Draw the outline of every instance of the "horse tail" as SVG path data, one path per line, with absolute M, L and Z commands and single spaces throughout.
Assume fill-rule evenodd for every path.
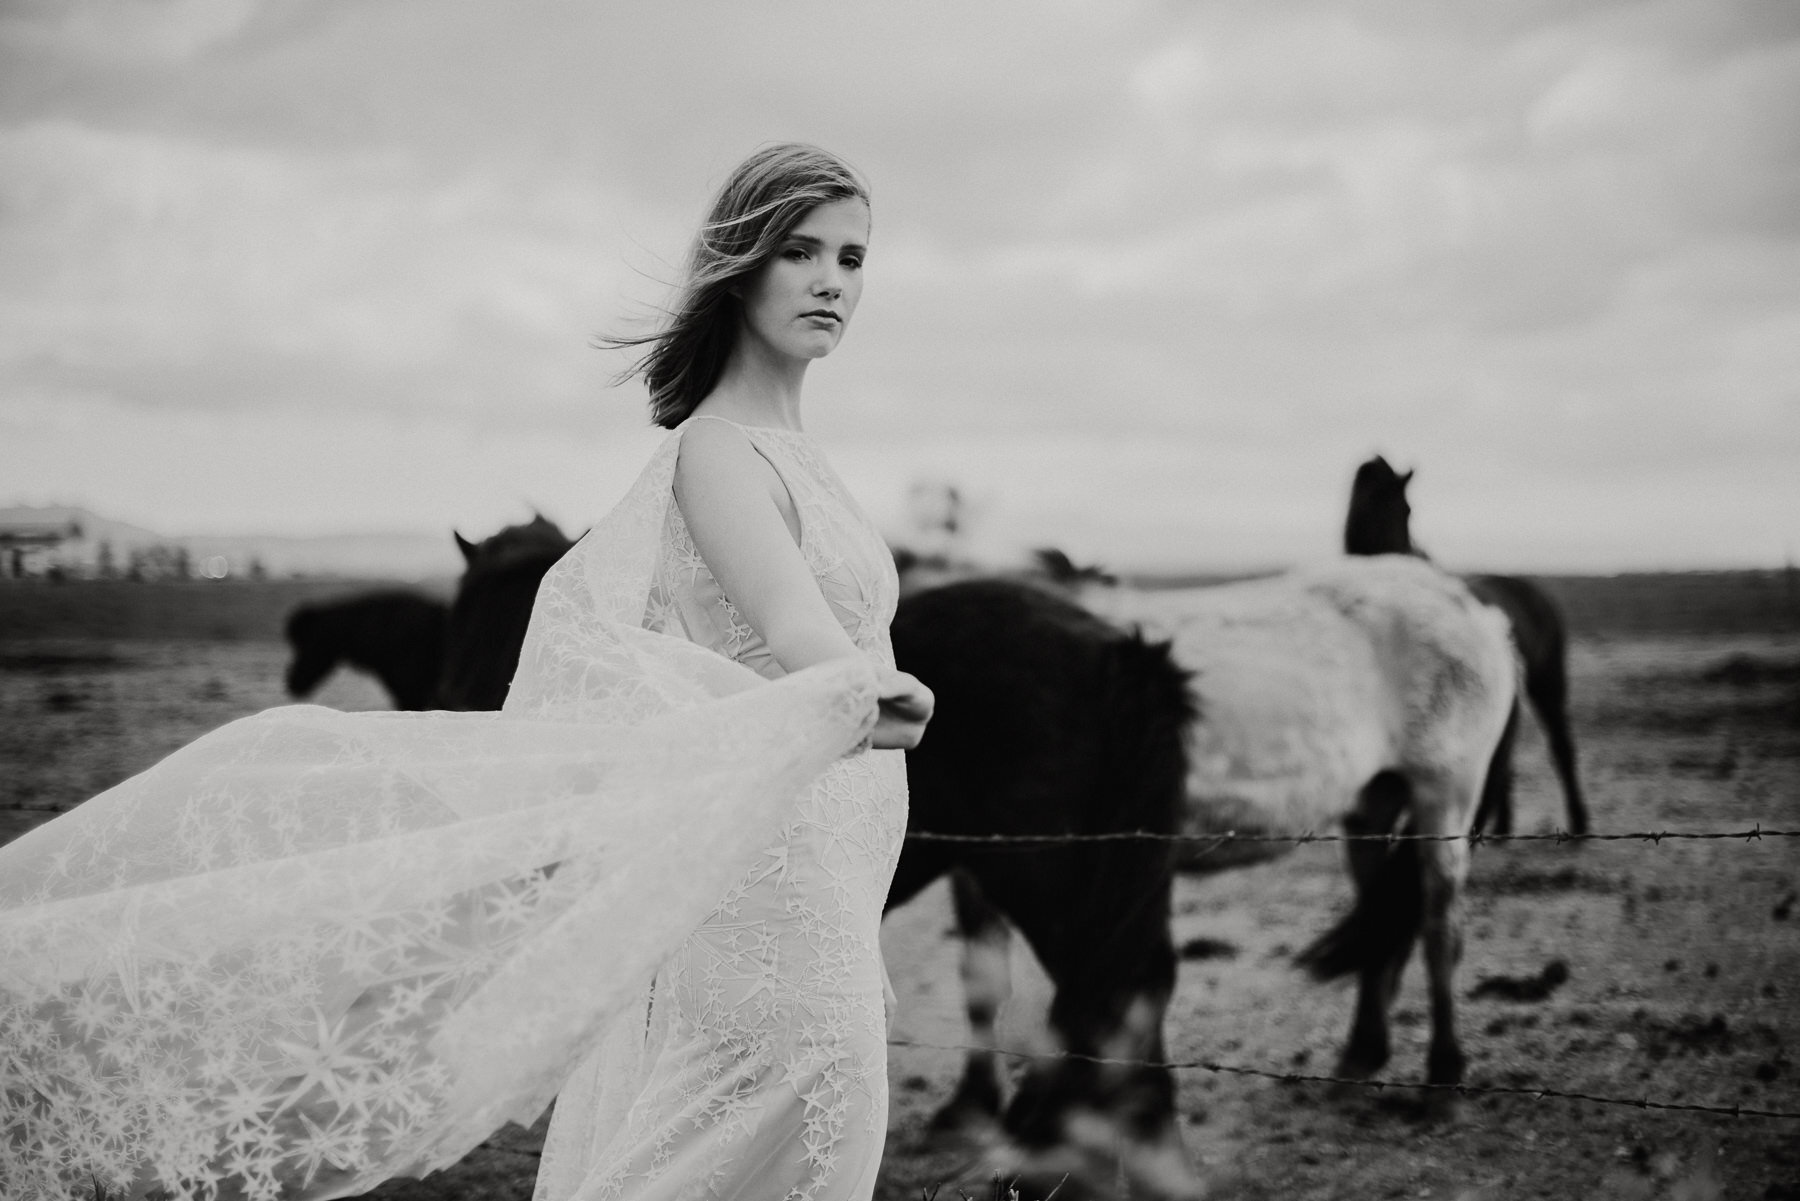
M 1295 962 L 1320 980 L 1329 980 L 1363 970 L 1404 962 L 1421 928 L 1424 911 L 1422 858 L 1417 841 L 1352 841 L 1348 846 L 1357 895 L 1351 909 L 1332 927 L 1298 954 Z M 1402 776 L 1385 772 L 1366 785 L 1356 810 L 1344 819 L 1347 834 L 1384 834 L 1394 830 L 1411 797 L 1411 788 Z

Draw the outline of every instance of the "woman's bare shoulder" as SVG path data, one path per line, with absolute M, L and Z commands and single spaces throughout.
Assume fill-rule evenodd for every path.
M 757 446 L 743 427 L 726 419 L 691 418 L 683 424 L 674 477 L 675 498 L 691 528 L 696 520 L 706 526 L 722 521 L 733 522 L 742 515 L 734 512 L 763 499 L 772 503 L 795 542 L 799 542 L 801 528 L 797 508 L 779 471 Z
M 691 485 L 702 479 L 761 481 L 761 457 L 741 427 L 727 420 L 692 417 L 682 424 L 675 471 L 677 488 Z

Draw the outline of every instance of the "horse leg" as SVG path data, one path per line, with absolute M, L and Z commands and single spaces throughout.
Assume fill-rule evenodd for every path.
M 1520 721 L 1520 706 L 1516 701 L 1509 714 L 1505 728 L 1491 758 L 1473 829 L 1479 832 L 1491 827 L 1494 833 L 1504 835 L 1513 831 L 1513 781 L 1512 758 Z
M 1469 844 L 1458 837 L 1413 844 L 1420 848 L 1423 955 L 1427 971 L 1432 1030 L 1427 1059 L 1427 1083 L 1434 1085 L 1459 1085 L 1463 1080 L 1466 1062 L 1456 1030 L 1454 973 L 1462 955 L 1463 941 L 1460 920 L 1461 890 L 1468 871 Z M 1475 783 L 1447 777 L 1415 783 L 1415 826 L 1421 834 L 1447 836 L 1467 831 L 1466 815 L 1475 802 Z M 1442 1118 L 1455 1114 L 1456 1093 L 1435 1088 L 1427 1094 L 1427 1113 Z
M 1563 789 L 1570 832 L 1584 835 L 1589 829 L 1588 815 L 1577 769 L 1576 752 L 1567 714 L 1567 682 L 1565 665 L 1559 659 L 1552 668 L 1548 665 L 1533 678 L 1527 677 L 1527 693 L 1546 736 L 1554 765 Z
M 1011 931 L 1004 918 L 986 899 L 972 878 L 961 869 L 951 872 L 952 896 L 958 934 L 962 941 L 961 972 L 972 1042 L 965 1060 L 963 1074 L 950 1100 L 933 1115 L 929 1127 L 936 1133 L 965 1134 L 989 1127 L 1000 1113 L 1001 1087 L 997 1062 L 997 1017 L 1011 993 L 1009 961 Z
M 1094 871 L 1107 885 L 1093 892 L 1067 887 L 1080 871 L 1039 872 L 1037 886 L 1003 893 L 1020 903 L 1009 910 L 1043 963 L 1056 990 L 1048 1019 L 1067 1055 L 1036 1062 L 1024 1073 L 1004 1120 L 1006 1130 L 1028 1157 L 1027 1177 L 1053 1188 L 1069 1176 L 1059 1196 L 1116 1196 L 1114 1185 L 1122 1177 L 1131 1196 L 1178 1198 L 1197 1195 L 1200 1189 L 1175 1121 L 1175 1080 L 1167 1064 L 1162 1027 L 1176 977 L 1176 960 L 1169 923 L 1169 875 L 1166 859 L 1159 870 Z M 1094 1062 L 1096 1058 L 1130 1063 Z
M 1357 893 L 1357 910 L 1367 914 L 1366 933 L 1354 954 L 1359 988 L 1349 1037 L 1336 1069 L 1339 1075 L 1356 1079 L 1372 1078 L 1388 1061 L 1390 1054 L 1388 1013 L 1410 954 L 1417 926 L 1416 886 L 1409 863 L 1415 844 L 1353 841 L 1346 844 L 1350 870 Z M 1343 819 L 1346 833 L 1358 836 L 1392 833 L 1411 798 L 1411 788 L 1405 778 L 1394 773 L 1380 773 L 1360 792 L 1355 809 Z

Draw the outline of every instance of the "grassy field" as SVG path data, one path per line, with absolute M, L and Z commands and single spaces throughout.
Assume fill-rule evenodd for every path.
M 1774 840 L 1483 847 L 1475 857 L 1468 907 L 1462 1026 L 1474 1083 L 1549 1088 L 1676 1102 L 1800 1110 L 1800 843 Z M 1179 1094 L 1188 1145 L 1221 1196 L 1244 1198 L 1800 1198 L 1800 1122 L 1477 1095 L 1454 1125 L 1425 1125 L 1405 1092 L 1333 1096 L 1313 1086 L 1184 1070 Z M 1574 723 L 1597 830 L 1800 828 L 1800 603 L 1792 580 L 1779 571 L 1547 580 L 1571 618 Z M 314 581 L 215 583 L 0 583 L 0 823 L 0 835 L 100 791 L 223 721 L 282 702 L 280 624 L 292 604 L 368 585 Z M 1171 1054 L 1283 1070 L 1328 1072 L 1349 1019 L 1349 992 L 1309 985 L 1286 961 L 1348 897 L 1334 847 L 1312 845 L 1268 866 L 1177 885 L 1176 943 L 1190 946 L 1168 1025 Z M 960 1067 L 951 1054 L 896 1048 L 891 1064 L 892 1117 L 881 1199 L 985 1194 L 985 1173 L 968 1151 L 931 1145 L 924 1124 Z M 889 919 L 882 938 L 902 1001 L 898 1037 L 958 1043 L 965 1037 L 946 898 L 935 889 Z M 378 1190 L 389 1201 L 528 1198 L 540 1132 L 511 1129 L 450 1172 Z M 1560 802 L 1537 729 L 1529 723 L 1518 756 L 1521 828 L 1550 829 L 1561 822 Z M 1042 1047 L 1043 976 L 1021 951 L 1003 1031 L 1015 1047 Z M 1394 1078 L 1420 1073 L 1426 1029 L 1421 980 L 1412 972 L 1399 1002 Z M 316 699 L 344 708 L 379 707 L 384 697 L 370 681 L 341 672 Z M 1538 1000 L 1508 1000 L 1506 982 L 1536 979 L 1560 959 L 1568 980 Z

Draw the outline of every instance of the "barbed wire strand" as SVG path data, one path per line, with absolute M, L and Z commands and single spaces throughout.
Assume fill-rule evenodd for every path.
M 1399 832 L 1358 834 L 1340 833 L 1261 834 L 1232 831 L 1198 834 L 1160 832 L 1140 830 L 1092 833 L 1018 834 L 962 834 L 928 831 L 908 831 L 906 838 L 913 841 L 980 844 L 1046 845 L 1089 842 L 1150 841 L 1209 844 L 1208 849 L 1236 843 L 1291 843 L 1295 844 L 1369 842 L 1387 843 L 1468 841 L 1471 845 L 1513 842 L 1581 843 L 1586 842 L 1638 842 L 1659 845 L 1664 841 L 1726 840 L 1752 842 L 1773 839 L 1800 838 L 1800 830 L 1768 829 L 1757 824 L 1748 829 L 1733 831 L 1677 831 L 1673 830 L 1596 833 L 1572 833 L 1562 829 L 1543 833 L 1503 834 L 1472 832 L 1457 834 L 1430 834 Z
M 1390 1088 L 1448 1092 L 1464 1095 L 1492 1094 L 1530 1097 L 1535 1100 L 1562 1099 L 1650 1110 L 1695 1112 L 1734 1117 L 1757 1117 L 1800 1121 L 1800 1112 L 1736 1105 L 1726 1106 L 1596 1094 L 1541 1086 L 1454 1084 L 1364 1079 L 1284 1071 L 1199 1059 L 1191 1060 L 1151 1061 L 1117 1058 L 1070 1052 L 1033 1052 L 889 1038 L 889 1047 L 963 1053 L 976 1052 L 1029 1060 L 1073 1059 L 1108 1066 L 1153 1067 L 1174 1070 L 1202 1070 L 1206 1072 L 1268 1079 L 1284 1083 L 1316 1083 L 1357 1087 L 1379 1092 Z
M 1737 1104 L 1726 1106 L 1599 1094 L 1541 1086 L 1454 1084 L 1366 1079 L 1286 1071 L 1202 1059 L 1153 1061 L 1090 1055 L 1072 1052 L 1034 1052 L 888 1038 L 887 1045 L 894 1048 L 959 1053 L 983 1053 L 1024 1060 L 1076 1060 L 1106 1066 L 1163 1068 L 1169 1070 L 1201 1070 L 1211 1073 L 1266 1079 L 1287 1084 L 1310 1083 L 1357 1087 L 1379 1092 L 1389 1089 L 1453 1092 L 1459 1095 L 1491 1095 L 1527 1097 L 1535 1101 L 1558 1099 L 1647 1110 L 1702 1113 L 1737 1118 L 1761 1118 L 1800 1121 L 1800 1111 L 1775 1110 Z M 540 1159 L 541 1150 L 504 1146 L 489 1140 L 478 1145 L 484 1149 Z

